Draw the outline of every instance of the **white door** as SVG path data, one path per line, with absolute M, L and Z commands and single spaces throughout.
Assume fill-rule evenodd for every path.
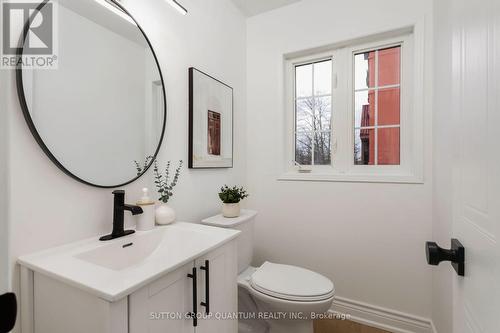
M 129 296 L 129 309 L 130 333 L 194 333 L 193 320 L 184 316 L 193 310 L 193 288 L 192 279 L 187 276 L 192 273 L 193 264 L 192 262 L 159 279 L 146 286 Z
M 456 114 L 455 156 L 456 160 L 453 185 L 453 235 L 464 244 L 466 256 L 465 276 L 453 278 L 453 317 L 454 333 L 470 332 L 495 333 L 500 332 L 500 153 L 500 0 L 453 0 L 450 9 L 453 21 L 453 98 L 450 102 Z
M 198 285 L 199 312 L 201 317 L 196 329 L 196 333 L 233 333 L 237 332 L 237 320 L 231 316 L 237 313 L 237 264 L 236 243 L 233 241 L 195 261 L 199 272 Z M 207 297 L 208 299 L 209 313 L 207 313 Z M 207 286 L 207 276 L 209 277 L 208 282 L 208 289 Z

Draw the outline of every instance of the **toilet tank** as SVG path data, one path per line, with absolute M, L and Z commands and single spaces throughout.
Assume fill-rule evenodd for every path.
M 238 261 L 238 273 L 242 272 L 251 265 L 253 254 L 254 223 L 257 211 L 242 209 L 239 217 L 233 218 L 224 218 L 221 214 L 202 220 L 202 224 L 212 226 L 224 228 L 229 228 L 241 231 L 241 232 L 237 239 Z

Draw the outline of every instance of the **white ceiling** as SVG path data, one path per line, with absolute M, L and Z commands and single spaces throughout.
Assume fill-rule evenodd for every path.
M 302 0 L 232 0 L 242 11 L 247 17 L 253 16 L 264 12 L 268 11 L 294 3 L 301 1 Z

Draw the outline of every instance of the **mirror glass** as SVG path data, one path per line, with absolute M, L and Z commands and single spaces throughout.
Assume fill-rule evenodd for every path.
M 23 67 L 17 69 L 21 102 L 28 125 L 40 145 L 55 164 L 70 176 L 87 184 L 102 187 L 114 187 L 126 184 L 138 178 L 151 164 L 160 146 L 165 126 L 166 109 L 163 82 L 156 57 L 146 37 L 131 16 L 114 3 L 103 0 L 58 0 L 57 5 L 57 26 L 57 40 L 57 69 L 31 69 Z

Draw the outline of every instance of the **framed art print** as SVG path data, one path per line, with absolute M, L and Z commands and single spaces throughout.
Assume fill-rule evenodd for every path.
M 233 165 L 233 90 L 230 86 L 195 68 L 189 68 L 189 168 L 231 168 Z

